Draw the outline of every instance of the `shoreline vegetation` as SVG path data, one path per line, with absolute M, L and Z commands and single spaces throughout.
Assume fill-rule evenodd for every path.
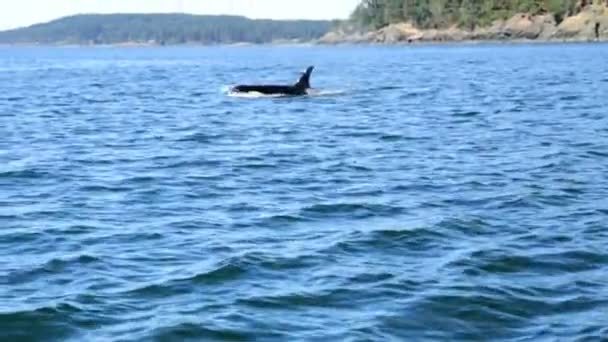
M 608 0 L 363 0 L 352 14 L 349 20 L 344 22 L 319 40 L 321 44 L 350 44 L 373 43 L 385 44 L 461 42 L 575 42 L 608 41 Z
M 275 42 L 294 43 L 303 43 L 317 40 L 336 26 L 336 21 L 318 20 L 285 20 L 251 19 L 240 16 L 215 15 L 165 14 L 84 14 L 61 18 L 46 23 L 0 32 L 0 45 L 53 45 L 102 46 L 106 45 L 137 46 L 192 45 L 237 44 L 266 44 Z
M 363 0 L 345 21 L 303 20 L 254 20 L 238 16 L 217 16 L 178 14 L 98 14 L 76 15 L 26 27 L 0 32 L 0 46 L 125 47 L 192 46 L 212 46 L 216 45 L 233 47 L 257 45 L 266 46 L 360 45 L 441 44 L 551 43 L 608 41 L 608 0 Z

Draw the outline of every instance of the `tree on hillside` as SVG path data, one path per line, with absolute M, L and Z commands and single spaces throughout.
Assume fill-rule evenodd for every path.
M 378 29 L 391 23 L 408 21 L 422 28 L 444 28 L 454 24 L 471 29 L 480 26 L 490 25 L 495 19 L 505 19 L 517 13 L 522 12 L 533 14 L 539 14 L 548 13 L 553 14 L 558 22 L 567 16 L 574 15 L 593 2 L 593 0 L 362 0 L 351 16 L 351 22 L 358 24 L 363 27 Z M 605 3 L 608 7 L 608 0 L 595 0 L 596 2 Z
M 289 21 L 255 20 L 234 16 L 201 16 L 181 14 L 112 14 L 110 15 L 81 15 L 63 18 L 49 23 L 36 25 L 26 28 L 0 32 L 0 43 L 41 43 L 108 44 L 127 42 L 146 42 L 153 41 L 163 44 L 202 43 L 225 43 L 244 42 L 267 43 L 277 39 L 294 39 L 309 40 L 319 38 L 330 30 L 335 23 L 328 21 L 297 20 Z

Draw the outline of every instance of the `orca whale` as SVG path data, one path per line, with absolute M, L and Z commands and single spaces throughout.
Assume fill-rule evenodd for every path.
M 266 95 L 305 95 L 309 92 L 306 91 L 311 88 L 310 83 L 310 77 L 314 67 L 310 65 L 295 84 L 291 85 L 237 85 L 231 88 L 231 91 L 235 93 L 248 93 L 252 92 L 259 93 Z

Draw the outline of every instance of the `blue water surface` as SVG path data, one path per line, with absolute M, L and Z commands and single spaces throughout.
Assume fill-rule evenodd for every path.
M 608 336 L 608 44 L 526 45 L 368 47 L 0 48 L 0 340 L 5 341 L 534 341 L 600 341 Z M 229 96 L 225 89 L 236 83 L 293 83 L 308 64 L 317 66 L 311 80 L 316 95 L 298 98 L 245 98 Z

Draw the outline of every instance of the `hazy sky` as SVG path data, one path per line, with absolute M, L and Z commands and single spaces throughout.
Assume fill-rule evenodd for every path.
M 84 13 L 149 12 L 183 12 L 201 14 L 237 14 L 255 18 L 295 19 L 295 18 L 322 19 L 346 18 L 360 0 L 0 0 L 0 30 L 30 25 L 30 24 L 48 21 L 60 17 L 73 14 Z

